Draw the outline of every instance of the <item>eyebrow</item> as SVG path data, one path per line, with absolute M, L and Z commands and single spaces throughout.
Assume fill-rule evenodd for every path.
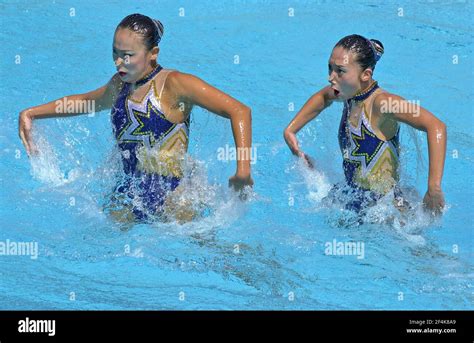
M 134 52 L 134 50 L 123 50 L 119 49 L 114 46 L 113 45 L 113 50 L 117 51 L 126 52 Z
M 347 67 L 343 65 L 339 65 L 335 64 L 335 66 L 339 68 L 339 69 Z M 328 66 L 329 66 L 332 64 L 328 62 Z

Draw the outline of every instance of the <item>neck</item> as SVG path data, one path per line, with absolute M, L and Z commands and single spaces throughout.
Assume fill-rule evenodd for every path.
M 363 84 L 361 84 L 361 90 L 356 93 L 352 98 L 348 99 L 349 104 L 350 103 L 357 103 L 362 102 L 368 98 L 378 87 L 377 81 L 371 80 Z
M 138 80 L 133 83 L 132 87 L 137 88 L 145 84 L 149 81 L 154 78 L 159 71 L 161 71 L 162 67 L 159 65 L 158 65 L 154 68 L 149 68 L 150 70 L 145 71 L 144 75 Z
M 140 81 L 141 80 L 142 80 L 151 73 L 153 72 L 153 71 L 156 67 L 157 66 L 153 67 L 154 66 L 148 66 L 147 68 L 134 83 L 134 84 Z
M 368 90 L 368 88 L 376 81 L 372 79 L 371 80 L 361 83 L 360 88 L 358 91 L 355 95 L 363 93 Z

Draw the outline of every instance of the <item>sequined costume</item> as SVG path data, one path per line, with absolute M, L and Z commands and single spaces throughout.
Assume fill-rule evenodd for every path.
M 112 109 L 112 123 L 114 132 L 122 157 L 123 169 L 126 176 L 124 181 L 116 187 L 116 192 L 125 195 L 132 204 L 132 212 L 138 220 L 147 219 L 148 215 L 159 213 L 164 203 L 167 193 L 177 187 L 183 175 L 181 163 L 188 146 L 189 124 L 189 119 L 182 123 L 173 123 L 167 120 L 161 102 L 161 97 L 166 79 L 171 70 L 158 66 L 151 73 L 141 80 L 135 83 L 136 88 L 142 86 L 149 82 L 145 94 L 142 99 L 133 99 L 130 94 L 132 84 L 125 82 Z
M 367 111 L 367 107 L 371 108 L 372 102 L 362 102 L 362 110 L 358 119 L 357 126 L 353 127 L 349 120 L 352 105 L 357 101 L 363 101 L 379 88 L 375 81 L 367 91 L 350 99 L 345 103 L 338 133 L 339 144 L 343 158 L 343 168 L 347 185 L 351 188 L 352 200 L 347 207 L 358 211 L 364 205 L 375 201 L 395 187 L 399 179 L 398 171 L 399 157 L 399 126 L 396 134 L 389 141 L 378 138 L 371 126 L 370 119 L 371 112 Z

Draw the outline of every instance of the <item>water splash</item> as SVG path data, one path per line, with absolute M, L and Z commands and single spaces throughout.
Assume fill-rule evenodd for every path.
M 181 183 L 185 191 L 176 192 L 174 201 L 178 203 L 185 204 L 187 208 L 198 214 L 192 221 L 180 221 L 174 218 L 169 218 L 168 224 L 157 221 L 154 225 L 161 229 L 170 230 L 174 233 L 179 235 L 183 234 L 187 235 L 200 234 L 211 231 L 218 227 L 225 227 L 230 225 L 244 213 L 246 207 L 245 203 L 240 199 L 239 194 L 219 184 L 212 184 L 208 181 L 207 174 L 207 168 L 205 162 L 192 158 L 187 154 L 184 165 L 184 177 Z M 247 190 L 247 199 L 252 197 L 253 193 Z
M 365 208 L 362 215 L 346 209 L 346 205 L 350 203 L 353 199 L 351 192 L 344 192 L 345 188 L 333 189 L 333 185 L 323 170 L 308 168 L 301 158 L 290 167 L 301 175 L 308 193 L 307 198 L 316 210 L 325 210 L 327 214 L 327 223 L 332 227 L 353 228 L 365 224 L 376 224 L 388 227 L 395 232 L 402 238 L 415 245 L 425 245 L 427 240 L 423 237 L 424 229 L 432 225 L 435 219 L 423 209 L 421 196 L 413 187 L 405 186 L 400 188 L 403 195 L 403 208 L 397 206 L 396 196 L 393 190 L 389 192 L 374 204 Z
M 37 154 L 30 157 L 31 171 L 31 175 L 36 179 L 51 186 L 60 186 L 73 181 L 79 178 L 81 174 L 79 168 L 72 169 L 66 173 L 61 171 L 58 155 L 51 144 L 48 141 L 41 133 L 35 132 L 33 136 L 33 141 L 36 146 L 39 147 Z

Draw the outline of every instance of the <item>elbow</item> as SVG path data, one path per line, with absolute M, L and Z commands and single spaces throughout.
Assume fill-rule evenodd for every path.
M 252 121 L 252 109 L 250 107 L 246 106 L 245 105 L 245 110 L 249 118 L 250 122 Z
M 442 121 L 438 119 L 434 120 L 436 121 L 433 121 L 421 129 L 424 131 L 427 132 L 432 132 L 445 133 L 447 130 L 447 125 Z
M 444 122 L 440 121 L 441 127 L 442 132 L 446 140 L 447 140 L 447 126 Z
M 436 127 L 436 131 L 442 133 L 442 134 L 446 134 L 447 130 L 447 125 L 442 121 L 438 119 L 438 121 Z
M 442 130 L 445 132 L 447 131 L 447 125 L 442 121 L 440 121 L 440 125 Z
M 247 106 L 242 104 L 242 105 L 238 107 L 235 111 L 228 113 L 227 114 L 228 117 L 232 119 L 235 118 L 235 119 L 248 121 L 250 124 L 252 120 L 251 109 L 251 108 Z
M 436 139 L 434 140 L 438 143 L 442 141 L 446 142 L 447 138 L 447 125 L 439 119 L 434 122 L 433 122 L 428 126 L 427 126 L 425 130 L 427 133 L 428 137 L 433 137 L 430 139 Z
M 245 115 L 251 122 L 252 116 L 251 112 L 252 112 L 251 108 L 245 105 L 243 105 L 243 107 L 241 111 L 246 114 Z
M 290 130 L 289 126 L 287 127 L 283 130 L 283 137 L 286 141 L 292 134 L 295 134 Z

